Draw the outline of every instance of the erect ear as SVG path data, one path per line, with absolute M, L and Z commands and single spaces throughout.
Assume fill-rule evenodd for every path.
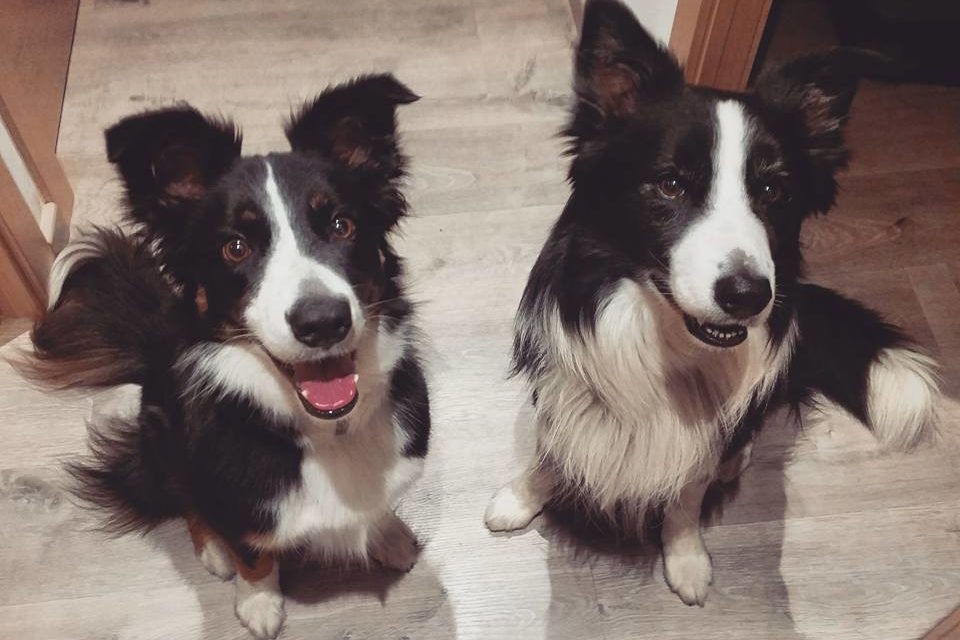
M 241 136 L 233 124 L 227 121 L 207 118 L 188 105 L 152 111 L 125 118 L 108 129 L 105 134 L 108 160 L 115 164 L 125 183 L 133 218 L 146 225 L 152 232 L 162 234 L 185 225 L 183 207 L 201 198 L 234 162 L 240 154 Z
M 329 88 L 304 106 L 291 119 L 284 130 L 293 150 L 319 153 L 347 169 L 388 179 L 399 177 L 403 168 L 403 159 L 396 142 L 395 106 L 411 103 L 420 98 L 390 74 L 363 76 L 349 82 Z
M 760 99 L 796 132 L 813 159 L 833 170 L 845 167 L 848 157 L 842 135 L 860 78 L 864 76 L 889 76 L 893 69 L 890 61 L 877 53 L 858 49 L 838 48 L 829 52 L 807 55 L 786 63 L 763 74 L 756 83 L 755 90 Z
M 577 99 L 571 133 L 578 136 L 607 125 L 619 123 L 643 109 L 645 101 L 680 91 L 684 85 L 683 73 L 675 58 L 642 27 L 630 9 L 616 0 L 589 0 L 585 8 L 580 42 L 576 53 L 574 86 Z

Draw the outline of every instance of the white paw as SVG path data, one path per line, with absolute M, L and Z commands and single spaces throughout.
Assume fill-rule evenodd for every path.
M 283 597 L 280 593 L 269 591 L 257 591 L 241 597 L 238 595 L 235 611 L 242 624 L 257 638 L 261 640 L 270 640 L 277 637 L 285 619 L 284 602 Z
M 704 606 L 709 586 L 712 582 L 712 569 L 710 557 L 705 551 L 679 555 L 664 555 L 664 571 L 666 580 L 672 591 L 677 594 L 685 604 Z
M 388 530 L 381 533 L 381 537 L 371 546 L 371 555 L 379 563 L 388 568 L 403 572 L 409 572 L 416 563 L 419 555 L 417 540 L 414 534 L 404 522 L 397 518 L 389 526 Z
M 539 503 L 534 504 L 518 495 L 511 483 L 501 488 L 495 495 L 487 507 L 484 518 L 485 524 L 490 531 L 512 531 L 524 528 L 538 515 L 544 506 Z
M 235 576 L 235 565 L 230 555 L 224 545 L 218 541 L 211 539 L 207 539 L 204 544 L 198 556 L 200 561 L 207 570 L 212 574 L 225 581 L 229 580 Z

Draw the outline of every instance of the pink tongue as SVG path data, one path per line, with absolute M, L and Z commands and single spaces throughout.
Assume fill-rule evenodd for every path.
M 357 380 L 352 361 L 348 357 L 317 363 L 305 363 L 297 364 L 294 369 L 294 381 L 302 398 L 319 411 L 336 411 L 350 404 L 357 395 Z

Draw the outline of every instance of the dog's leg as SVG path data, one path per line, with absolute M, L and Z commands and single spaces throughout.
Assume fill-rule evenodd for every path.
M 235 577 L 235 566 L 234 561 L 225 542 L 221 539 L 201 520 L 195 516 L 187 516 L 187 522 L 188 528 L 194 547 L 196 555 L 205 568 L 212 574 L 225 581 Z
M 231 550 L 237 567 L 235 611 L 242 624 L 259 640 L 269 640 L 277 637 L 285 619 L 284 602 L 279 585 L 279 569 L 277 561 L 272 554 L 245 549 L 241 551 Z
M 753 442 L 750 441 L 738 452 L 719 465 L 718 470 L 718 478 L 720 482 L 725 483 L 733 482 L 736 478 L 740 476 L 749 465 L 751 461 L 752 455 Z
M 672 590 L 687 605 L 697 604 L 703 607 L 712 578 L 711 560 L 702 540 L 700 530 L 700 520 L 703 497 L 709 482 L 705 481 L 697 481 L 684 488 L 678 502 L 669 506 L 665 509 L 662 535 L 665 579 Z
M 406 572 L 412 569 L 416 562 L 419 554 L 417 539 L 415 535 L 405 523 L 394 513 L 385 516 L 371 533 L 371 539 L 369 545 L 369 552 L 371 557 L 385 567 L 399 571 Z
M 553 493 L 556 483 L 553 471 L 535 462 L 532 467 L 499 490 L 488 505 L 485 515 L 485 524 L 490 531 L 511 531 L 524 528 L 541 512 Z

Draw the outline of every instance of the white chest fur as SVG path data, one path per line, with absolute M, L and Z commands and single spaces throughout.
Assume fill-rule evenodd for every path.
M 422 472 L 423 459 L 402 457 L 401 452 L 406 442 L 406 435 L 394 426 L 389 414 L 340 436 L 328 432 L 305 438 L 306 452 L 301 465 L 301 485 L 270 506 L 277 520 L 269 544 L 280 548 L 308 543 L 316 551 L 338 555 L 364 555 L 370 530 L 392 511 L 403 494 Z
M 423 459 L 402 457 L 402 452 L 407 444 L 407 434 L 396 426 L 388 398 L 389 374 L 401 354 L 403 335 L 364 340 L 359 347 L 357 360 L 359 404 L 341 424 L 309 417 L 297 398 L 292 385 L 276 368 L 261 348 L 252 343 L 204 344 L 193 348 L 180 359 L 179 366 L 192 374 L 186 394 L 243 395 L 255 402 L 260 409 L 276 417 L 292 420 L 300 431 L 304 456 L 300 466 L 300 485 L 271 504 L 262 505 L 276 517 L 272 533 L 250 540 L 255 544 L 276 550 L 307 545 L 320 554 L 365 556 L 369 536 L 392 511 L 403 494 L 422 472 Z
M 583 487 L 602 508 L 611 509 L 624 500 L 643 512 L 651 505 L 673 501 L 688 482 L 713 471 L 722 452 L 724 436 L 736 425 L 755 393 L 765 393 L 772 386 L 791 349 L 792 338 L 772 351 L 764 327 L 752 328 L 747 341 L 734 349 L 709 349 L 693 342 L 679 315 L 653 288 L 624 279 L 601 307 L 593 335 L 581 339 L 564 331 L 555 312 L 542 320 L 548 347 L 547 367 L 533 383 L 539 396 L 537 407 L 540 448 L 576 486 Z

